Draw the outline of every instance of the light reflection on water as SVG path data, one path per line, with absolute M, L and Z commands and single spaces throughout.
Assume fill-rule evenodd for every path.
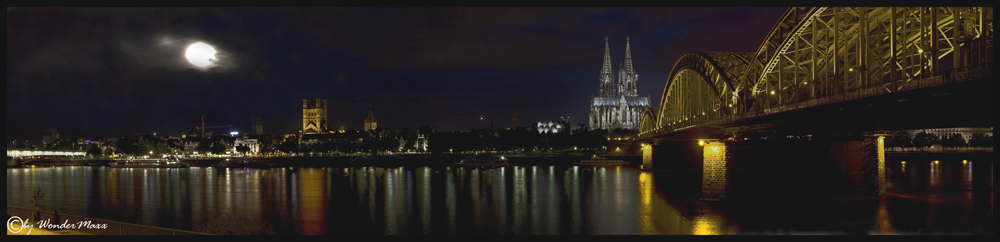
M 32 186 L 40 186 L 49 194 L 46 207 L 64 213 L 188 230 L 199 230 L 222 214 L 236 214 L 244 218 L 262 217 L 274 224 L 278 234 L 298 234 L 311 235 L 365 233 L 397 235 L 416 234 L 541 235 L 713 235 L 738 233 L 738 225 L 727 224 L 726 216 L 708 212 L 681 210 L 664 199 L 656 174 L 625 167 L 561 167 L 557 166 L 523 167 L 516 166 L 507 168 L 427 167 L 413 168 L 370 168 L 226 169 L 204 168 L 176 169 L 118 169 L 83 167 L 7 169 L 8 205 L 29 207 L 28 196 Z M 974 184 L 973 171 L 974 162 L 916 162 L 897 166 L 894 194 L 944 203 L 970 204 L 974 197 L 970 191 L 956 196 L 929 192 L 958 186 L 970 190 Z M 882 199 L 872 214 L 872 234 L 890 234 L 901 227 L 911 226 L 900 222 L 909 212 L 892 199 Z M 952 209 L 933 205 L 925 208 L 925 222 L 933 227 L 933 220 Z M 992 216 L 992 195 L 986 212 Z

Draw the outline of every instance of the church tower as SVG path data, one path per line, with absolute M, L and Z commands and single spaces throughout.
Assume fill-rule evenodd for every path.
M 303 134 L 322 134 L 328 132 L 327 119 L 327 100 L 318 98 L 314 99 L 303 99 Z
M 377 129 L 377 122 L 375 118 L 374 119 L 373 111 L 371 105 L 370 106 L 367 117 L 365 121 L 364 130 L 367 132 L 372 131 Z

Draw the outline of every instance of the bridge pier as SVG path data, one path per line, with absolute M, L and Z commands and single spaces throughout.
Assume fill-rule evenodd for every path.
M 701 173 L 701 199 L 707 201 L 744 201 L 782 199 L 829 199 L 884 196 L 887 188 L 885 155 L 884 151 L 885 141 L 883 137 L 868 135 L 833 135 L 823 137 L 775 139 L 771 138 L 737 142 L 712 140 L 697 141 L 665 141 L 644 143 L 640 145 L 643 158 L 642 170 L 679 171 L 693 171 Z
M 22 159 L 19 157 L 8 157 L 7 160 L 7 166 L 8 168 L 15 167 L 20 167 Z
M 725 142 L 711 141 L 703 143 L 703 149 L 704 153 L 703 160 L 702 200 L 711 201 L 720 201 L 726 199 L 727 188 L 729 187 L 729 172 L 727 152 L 727 146 Z
M 830 199 L 856 197 L 886 196 L 886 168 L 884 148 L 884 138 L 875 136 L 853 136 L 851 137 L 832 137 L 808 140 L 776 140 L 741 142 L 730 142 L 725 145 L 725 161 L 721 162 L 706 156 L 706 194 L 705 199 L 732 198 L 739 200 L 774 199 Z M 715 188 L 723 184 L 729 184 L 721 188 Z
M 640 166 L 641 170 L 645 170 L 647 171 L 652 169 L 654 153 L 653 146 L 652 144 L 641 144 L 642 156 L 643 157 L 642 161 L 642 165 Z

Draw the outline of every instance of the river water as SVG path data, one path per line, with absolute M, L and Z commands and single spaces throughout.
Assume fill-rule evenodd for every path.
M 219 233 L 249 231 L 280 235 L 333 235 L 350 234 L 405 235 L 703 235 L 730 234 L 992 234 L 992 188 L 974 189 L 972 165 L 989 165 L 992 185 L 992 163 L 911 161 L 904 165 L 892 160 L 890 167 L 890 196 L 872 200 L 807 204 L 774 208 L 706 204 L 698 201 L 700 177 L 689 173 L 649 172 L 627 167 L 523 166 L 500 168 L 464 168 L 456 167 L 227 169 L 207 168 L 171 169 L 114 169 L 102 167 L 7 168 L 7 205 L 30 208 L 30 191 L 37 186 L 45 193 L 43 203 L 47 210 L 58 210 L 62 213 L 176 229 Z

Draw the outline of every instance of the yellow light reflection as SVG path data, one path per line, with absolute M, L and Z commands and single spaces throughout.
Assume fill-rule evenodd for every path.
M 640 192 L 642 195 L 642 206 L 646 207 L 647 206 L 651 206 L 653 193 L 652 191 L 653 187 L 652 182 L 652 176 L 649 172 L 644 172 L 639 175 L 640 185 Z
M 887 207 L 887 198 L 881 198 L 880 201 L 873 227 L 873 232 L 877 235 L 892 235 L 893 231 L 893 225 Z
M 692 231 L 694 235 L 723 235 L 723 228 L 722 219 L 717 216 L 711 215 L 704 215 L 697 217 L 693 223 Z
M 326 206 L 323 205 L 327 203 L 325 193 L 325 174 L 320 172 L 316 169 L 306 169 L 301 172 L 302 175 L 298 181 L 299 189 L 303 192 L 298 195 L 301 202 L 300 213 L 302 217 L 299 224 L 302 233 L 308 235 L 318 235 L 323 233 L 324 229 L 322 226 L 326 224 Z

